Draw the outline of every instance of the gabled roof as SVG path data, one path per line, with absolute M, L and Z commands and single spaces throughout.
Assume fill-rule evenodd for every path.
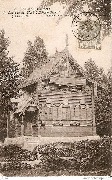
M 52 74 L 56 69 L 58 64 L 62 62 L 64 58 L 68 59 L 69 63 L 73 66 L 71 67 L 76 67 L 80 72 L 82 75 L 83 76 L 84 76 L 84 72 L 82 68 L 76 61 L 69 52 L 67 48 L 66 47 L 63 51 L 59 52 L 55 51 L 57 52 L 53 55 L 55 56 L 49 57 L 49 61 L 44 65 L 40 68 L 36 68 L 26 80 L 21 84 L 20 88 L 24 88 L 25 87 L 33 84 L 43 80 L 44 79 L 45 79 L 51 76 Z

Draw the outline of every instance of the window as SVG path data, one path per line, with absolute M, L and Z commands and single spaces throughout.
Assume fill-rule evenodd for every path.
M 76 89 L 82 91 L 82 85 L 78 85 L 77 84 Z

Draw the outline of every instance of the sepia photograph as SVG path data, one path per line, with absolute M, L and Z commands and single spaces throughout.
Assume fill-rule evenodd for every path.
M 0 177 L 35 177 L 84 176 L 91 176 L 112 177 L 112 143 L 112 134 L 111 111 L 112 106 L 111 99 L 112 66 L 111 19 L 111 0 L 18 0 L 0 0 Z

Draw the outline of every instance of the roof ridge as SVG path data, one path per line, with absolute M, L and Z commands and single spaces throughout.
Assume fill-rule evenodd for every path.
M 52 56 L 48 57 L 49 61 L 45 64 L 41 66 L 41 68 L 38 67 L 34 69 L 34 70 L 30 75 L 25 81 L 22 86 L 23 87 L 25 87 L 31 84 L 33 84 L 39 81 L 39 79 L 42 80 L 42 79 L 51 75 L 53 71 L 57 66 L 60 61 L 62 62 L 64 55 L 66 60 L 66 57 L 69 61 L 70 64 L 72 59 L 72 61 L 74 66 L 77 65 L 77 66 L 83 75 L 84 73 L 82 67 L 81 67 L 69 52 L 69 50 L 65 47 L 62 51 L 58 52 L 58 51 Z

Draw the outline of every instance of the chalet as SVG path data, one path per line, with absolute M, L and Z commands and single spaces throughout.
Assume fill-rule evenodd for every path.
M 60 52 L 56 51 L 55 56 L 50 57 L 48 62 L 40 68 L 36 68 L 33 72 L 27 79 L 20 87 L 21 91 L 21 96 L 17 99 L 12 99 L 14 107 L 12 118 L 14 120 L 15 128 L 14 135 L 15 137 L 20 136 L 31 136 L 38 137 L 36 136 L 49 137 L 63 137 L 84 136 L 88 136 L 95 135 L 96 131 L 95 123 L 94 104 L 94 94 L 95 92 L 94 83 L 90 82 L 85 76 L 83 70 L 78 63 L 77 63 L 69 52 L 67 46 L 66 46 L 64 50 Z

